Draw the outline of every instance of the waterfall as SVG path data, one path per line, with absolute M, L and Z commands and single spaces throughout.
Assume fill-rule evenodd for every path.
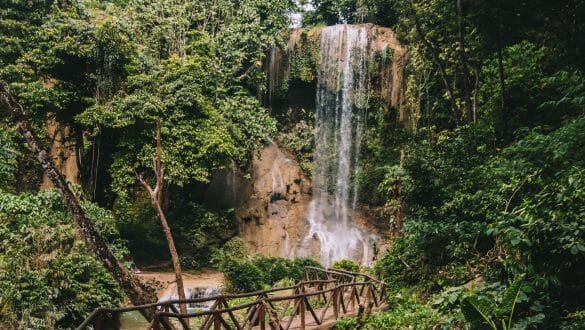
M 301 246 L 302 253 L 307 253 L 312 240 L 318 239 L 320 246 L 320 260 L 326 266 L 339 259 L 352 259 L 367 264 L 370 260 L 370 238 L 356 226 L 354 217 L 358 196 L 358 189 L 354 181 L 359 172 L 359 158 L 367 104 L 367 75 L 368 31 L 365 26 L 337 25 L 324 28 L 321 37 L 321 50 L 316 101 L 314 169 L 313 176 L 313 198 L 309 206 L 308 219 L 310 226 L 309 232 Z
M 185 296 L 189 299 L 195 300 L 193 299 L 207 298 L 219 295 L 221 295 L 221 289 L 214 287 L 185 287 Z M 210 300 L 203 302 L 195 303 L 191 303 L 187 304 L 187 308 L 189 312 L 193 312 L 201 310 L 207 310 L 211 307 L 215 300 Z M 179 300 L 178 295 L 176 287 L 176 284 L 170 286 L 158 301 L 158 302 L 162 302 L 172 300 Z M 178 308 L 178 304 L 176 307 Z

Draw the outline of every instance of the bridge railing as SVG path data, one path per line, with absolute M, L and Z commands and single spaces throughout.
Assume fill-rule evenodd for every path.
M 358 313 L 361 307 L 362 312 L 369 313 L 372 308 L 382 306 L 386 300 L 386 288 L 383 282 L 363 274 L 309 267 L 305 267 L 305 280 L 293 286 L 258 291 L 240 294 L 231 294 L 195 299 L 165 301 L 146 305 L 115 309 L 98 308 L 76 329 L 80 330 L 91 326 L 95 329 L 104 329 L 108 326 L 103 324 L 107 317 L 131 311 L 138 311 L 149 308 L 155 309 L 154 318 L 147 329 L 172 329 L 176 327 L 202 329 L 266 329 L 267 325 L 270 329 L 289 330 L 294 323 L 296 328 L 304 329 L 308 326 L 319 325 L 349 313 Z M 183 314 L 177 311 L 176 305 L 183 303 L 191 304 L 212 302 L 210 309 Z M 364 281 L 355 281 L 358 277 Z

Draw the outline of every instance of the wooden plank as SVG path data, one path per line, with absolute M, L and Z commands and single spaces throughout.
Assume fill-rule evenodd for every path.
M 339 291 L 340 291 L 339 289 L 335 289 L 333 292 L 333 296 L 332 298 L 334 311 L 334 315 L 335 319 L 338 319 L 339 317 Z
M 321 316 L 319 324 L 322 324 L 323 322 L 328 309 L 332 304 L 332 299 L 329 299 L 326 303 L 325 307 L 322 310 Z M 335 318 L 337 319 L 337 315 Z
M 217 315 L 213 314 L 213 326 L 214 330 L 221 330 L 221 323 Z
M 221 315 L 221 313 L 218 313 L 216 316 L 217 320 L 218 318 L 220 322 L 227 330 L 231 330 L 233 329 Z
M 189 330 L 188 319 L 182 318 L 178 318 L 179 321 L 185 330 Z M 170 306 L 169 306 L 173 313 L 177 314 L 181 314 L 180 313 L 176 308 L 174 305 L 175 304 L 170 304 Z M 168 318 L 167 319 L 168 321 Z

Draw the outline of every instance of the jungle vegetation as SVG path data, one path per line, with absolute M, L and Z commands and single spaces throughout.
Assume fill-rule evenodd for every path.
M 215 0 L 183 1 L 149 0 L 0 0 L 0 80 L 25 109 L 32 128 L 44 145 L 49 145 L 47 128 L 53 120 L 70 129 L 76 148 L 79 183 L 68 185 L 84 213 L 119 261 L 130 253 L 140 265 L 170 260 L 167 244 L 148 194 L 136 174 L 156 183 L 152 166 L 158 121 L 162 138 L 165 188 L 159 201 L 171 227 L 183 269 L 194 270 L 213 265 L 228 274 L 233 291 L 245 291 L 298 279 L 300 269 L 313 261 L 246 256 L 239 246 L 233 209 L 208 205 L 202 193 L 216 172 L 238 168 L 245 171 L 267 135 L 277 138 L 302 161 L 311 162 L 311 108 L 271 114 L 267 101 L 266 57 L 268 48 L 284 48 L 290 32 L 290 12 L 303 11 L 303 28 L 312 28 L 340 23 L 373 23 L 393 28 L 409 53 L 405 69 L 405 101 L 411 114 L 408 124 L 399 120 L 396 109 L 387 109 L 375 97 L 369 106 L 359 181 L 360 201 L 393 230 L 390 247 L 370 270 L 391 285 L 390 310 L 362 320 L 350 319 L 338 322 L 339 329 L 396 329 L 409 327 L 419 329 L 522 329 L 545 328 L 578 329 L 585 328 L 585 45 L 585 3 L 578 0 L 536 1 L 418 0 L 313 0 L 309 1 Z M 37 159 L 3 104 L 0 119 L 0 328 L 28 329 L 73 328 L 94 308 L 119 306 L 124 290 L 78 235 L 67 204 L 54 189 L 39 190 L 44 175 Z M 316 78 L 309 74 L 314 63 L 300 55 L 279 97 L 300 86 L 309 90 Z

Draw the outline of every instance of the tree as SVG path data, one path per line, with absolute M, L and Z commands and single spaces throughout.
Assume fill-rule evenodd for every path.
M 4 83 L 0 81 L 0 103 L 18 125 L 19 130 L 40 163 L 42 168 L 62 197 L 73 217 L 76 229 L 76 235 L 78 239 L 83 239 L 95 256 L 114 277 L 134 305 L 139 305 L 156 302 L 157 298 L 153 290 L 143 284 L 118 260 L 93 224 L 80 204 L 78 199 L 68 185 L 63 176 L 56 167 L 52 158 L 34 133 L 26 115 L 24 108 L 11 94 Z M 148 320 L 153 318 L 154 309 L 146 309 L 141 311 Z
M 436 43 L 427 38 L 427 33 L 432 33 L 433 31 L 429 32 L 423 31 L 422 23 L 414 3 L 414 0 L 408 0 L 408 6 L 406 10 L 408 16 L 412 21 L 417 37 L 427 52 L 429 52 L 432 61 L 438 67 L 442 83 L 447 93 L 454 123 L 459 123 L 461 115 L 457 102 L 455 92 L 448 78 L 447 63 L 441 55 L 441 50 Z
M 185 293 L 179 256 L 177 252 L 172 234 L 162 207 L 162 203 L 164 184 L 164 166 L 162 163 L 162 157 L 161 134 L 160 120 L 157 120 L 156 131 L 156 153 L 153 160 L 153 167 L 156 178 L 156 184 L 154 188 L 152 188 L 142 173 L 138 173 L 137 176 L 139 180 L 148 192 L 150 196 L 152 204 L 161 223 L 168 245 L 171 256 L 173 267 L 175 274 L 178 296 L 180 300 L 185 300 Z M 187 313 L 186 304 L 180 304 L 181 313 L 185 314 Z

